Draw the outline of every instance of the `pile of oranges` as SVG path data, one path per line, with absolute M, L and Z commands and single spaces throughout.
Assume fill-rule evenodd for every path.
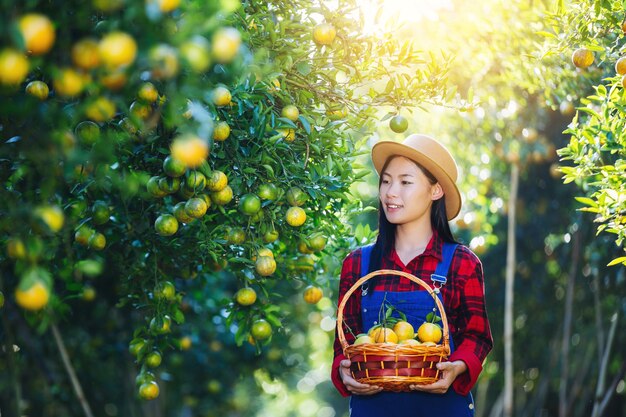
M 367 333 L 359 334 L 356 338 L 353 344 L 358 345 L 367 343 L 372 344 L 386 343 L 390 344 L 436 346 L 441 342 L 442 336 L 442 330 L 440 326 L 434 323 L 428 322 L 423 323 L 415 333 L 413 325 L 408 322 L 403 320 L 399 320 L 393 324 L 381 325 L 376 325 L 370 328 Z

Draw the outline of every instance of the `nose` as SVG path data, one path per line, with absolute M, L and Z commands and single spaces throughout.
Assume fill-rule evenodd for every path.
M 386 185 L 385 194 L 385 196 L 389 198 L 397 197 L 397 186 L 395 182 L 390 182 L 386 184 L 383 185 Z

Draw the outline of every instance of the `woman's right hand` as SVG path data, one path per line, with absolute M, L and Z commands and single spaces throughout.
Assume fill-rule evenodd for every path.
M 339 374 L 342 381 L 346 387 L 352 394 L 359 395 L 370 395 L 378 393 L 382 391 L 382 388 L 377 386 L 367 384 L 363 384 L 356 381 L 352 376 L 350 370 L 351 361 L 347 359 L 340 361 Z

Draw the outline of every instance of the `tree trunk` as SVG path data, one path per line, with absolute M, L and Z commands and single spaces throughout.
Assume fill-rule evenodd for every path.
M 578 263 L 580 251 L 580 233 L 574 230 L 573 235 L 572 256 L 566 289 L 561 350 L 561 372 L 559 392 L 559 417 L 565 417 L 569 416 L 567 390 L 568 386 L 570 361 L 569 358 L 574 296 L 576 273 L 578 267 Z
M 513 333 L 514 313 L 513 309 L 514 301 L 514 283 L 516 258 L 515 254 L 516 248 L 515 240 L 516 218 L 516 208 L 518 191 L 519 175 L 519 168 L 517 164 L 511 164 L 511 185 L 508 209 L 508 218 L 506 272 L 505 302 L 504 323 L 504 384 L 503 413 L 504 417 L 513 417 L 513 411 Z

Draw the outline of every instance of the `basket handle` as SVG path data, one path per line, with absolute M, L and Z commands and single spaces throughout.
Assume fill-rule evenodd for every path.
M 343 322 L 344 316 L 343 312 L 348 299 L 362 284 L 377 276 L 384 275 L 397 275 L 408 279 L 424 288 L 433 298 L 439 310 L 443 324 L 443 345 L 449 353 L 449 333 L 447 317 L 441 301 L 432 288 L 431 288 L 421 279 L 411 274 L 401 271 L 385 269 L 372 272 L 362 277 L 347 291 L 338 307 L 337 318 L 337 327 L 338 337 L 344 351 L 349 345 L 345 337 L 343 326 Z

